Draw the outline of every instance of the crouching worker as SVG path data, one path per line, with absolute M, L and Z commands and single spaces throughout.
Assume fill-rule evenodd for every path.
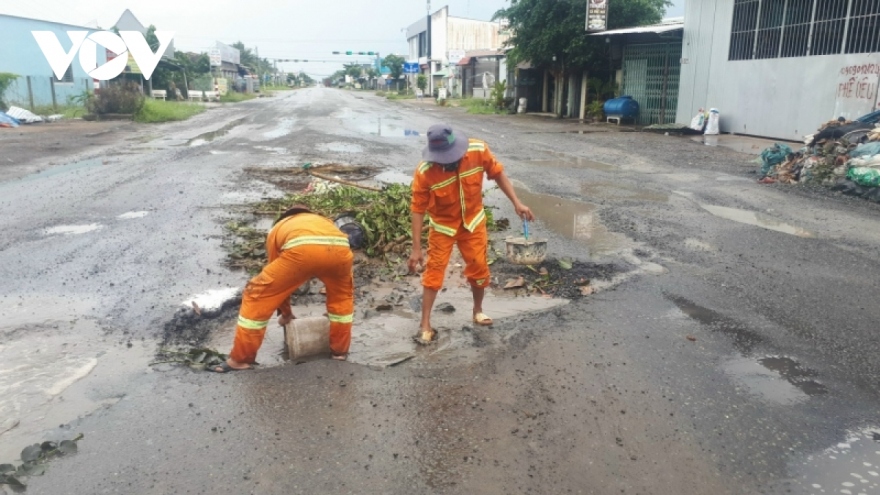
M 486 287 L 490 284 L 490 273 L 487 256 L 488 238 L 485 213 L 482 200 L 484 174 L 495 182 L 512 203 L 517 215 L 528 220 L 535 219 L 531 210 L 519 201 L 514 189 L 503 168 L 483 141 L 468 138 L 445 125 L 433 125 L 428 131 L 428 145 L 423 152 L 423 161 L 416 170 L 412 185 L 412 223 L 413 251 L 408 263 L 409 272 L 415 272 L 420 265 L 425 267 L 422 280 L 423 290 L 422 312 L 419 339 L 423 344 L 432 341 L 436 335 L 429 319 L 438 293 L 442 286 L 453 246 L 457 244 L 466 265 L 464 273 L 471 287 L 473 296 L 473 323 L 480 325 L 491 325 L 493 320 L 483 312 L 482 304 Z M 428 258 L 426 266 L 420 240 L 426 212 L 429 216 Z
M 293 319 L 290 296 L 299 287 L 313 278 L 321 280 L 326 287 L 327 313 L 330 320 L 330 346 L 333 360 L 345 360 L 350 346 L 353 315 L 353 258 L 348 236 L 337 228 L 332 221 L 311 212 L 306 207 L 294 206 L 283 214 L 268 233 L 266 247 L 269 263 L 259 274 L 249 281 L 244 290 L 233 347 L 227 362 L 208 370 L 220 373 L 251 369 L 271 318 L 277 309 L 281 314 L 277 322 L 284 327 Z

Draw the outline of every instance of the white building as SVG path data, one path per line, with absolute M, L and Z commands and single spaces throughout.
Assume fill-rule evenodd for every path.
M 509 38 L 502 21 L 482 21 L 451 16 L 447 5 L 431 15 L 431 58 L 434 62 L 433 73 L 438 77 L 449 76 L 449 67 L 454 66 L 464 57 L 466 52 L 477 50 L 500 50 Z M 427 72 L 428 40 L 428 21 L 427 15 L 407 28 L 407 38 L 409 46 L 409 61 L 418 61 Z
M 688 122 L 700 109 L 719 108 L 722 131 L 796 140 L 816 130 L 822 123 L 841 116 L 852 119 L 878 109 L 878 82 L 880 78 L 880 0 L 687 0 L 683 41 L 680 90 L 677 107 L 677 122 Z

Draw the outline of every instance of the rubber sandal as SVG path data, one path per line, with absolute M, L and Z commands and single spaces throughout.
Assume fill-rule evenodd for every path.
M 475 324 L 483 326 L 489 326 L 493 324 L 493 320 L 484 313 L 479 313 L 474 316 L 473 321 Z
M 437 329 L 431 329 L 430 339 L 425 339 L 424 336 L 426 332 L 420 330 L 418 334 L 413 337 L 413 339 L 417 344 L 424 345 L 429 345 L 437 341 Z
M 348 354 L 331 354 L 331 358 L 332 360 L 341 361 L 347 361 Z
M 253 367 L 251 366 L 241 369 L 232 368 L 226 361 L 218 365 L 214 365 L 206 368 L 206 371 L 217 373 L 226 373 L 238 371 L 242 371 L 253 370 Z

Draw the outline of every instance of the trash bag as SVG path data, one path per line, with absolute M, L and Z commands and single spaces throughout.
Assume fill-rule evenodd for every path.
M 771 174 L 777 165 L 786 161 L 787 157 L 793 153 L 790 147 L 781 143 L 775 143 L 774 145 L 764 150 L 761 154 L 762 167 L 761 170 L 761 176 L 765 177 Z
M 846 179 L 842 179 L 830 188 L 832 191 L 839 192 L 846 194 L 857 186 L 853 181 Z
M 858 146 L 849 153 L 851 158 L 858 158 L 867 157 L 880 154 L 880 142 L 870 142 Z
M 862 196 L 865 199 L 872 201 L 876 203 L 880 203 L 880 188 L 875 187 L 875 188 L 868 189 L 870 190 Z
M 847 178 L 861 186 L 870 187 L 876 187 L 880 186 L 880 170 L 867 167 L 852 167 L 847 174 Z
M 14 128 L 19 126 L 19 121 L 12 117 L 1 111 L 0 112 L 0 127 L 9 128 Z
M 710 110 L 705 133 L 707 135 L 716 135 L 720 134 L 720 114 L 717 108 L 712 108 Z
M 349 244 L 351 249 L 359 249 L 363 247 L 365 240 L 365 233 L 363 228 L 360 224 L 356 222 L 355 217 L 353 213 L 345 213 L 340 215 L 334 220 L 334 224 L 344 233 L 349 237 Z
M 706 115 L 703 109 L 701 107 L 698 114 L 692 119 L 690 127 L 694 130 L 702 133 L 706 125 Z

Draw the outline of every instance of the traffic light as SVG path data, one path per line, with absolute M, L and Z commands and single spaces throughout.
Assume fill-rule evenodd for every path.
M 371 56 L 376 55 L 376 53 L 372 51 L 368 51 L 367 54 L 367 55 Z
M 338 51 L 333 51 L 332 54 L 335 55 L 340 55 L 340 52 Z
M 351 56 L 349 55 L 353 55 L 353 52 L 351 51 L 346 51 L 346 53 L 344 54 Z

